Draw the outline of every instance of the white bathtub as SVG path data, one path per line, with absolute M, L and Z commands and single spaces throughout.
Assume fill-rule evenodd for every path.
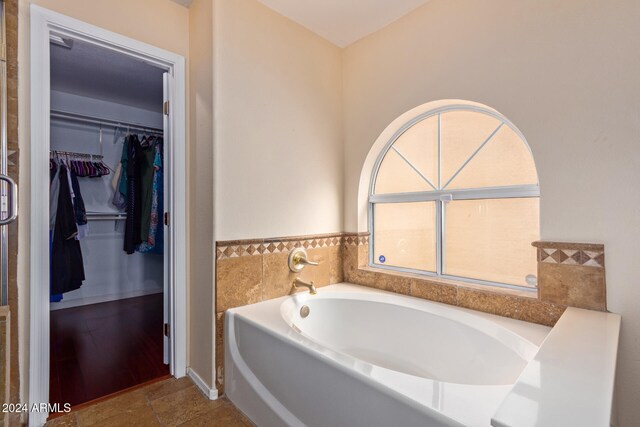
M 225 391 L 230 400 L 259 426 L 367 426 L 489 426 L 492 417 L 526 365 L 534 356 L 551 328 L 349 284 L 337 284 L 320 289 L 316 296 L 307 292 L 229 310 L 225 319 Z M 310 308 L 307 318 L 301 318 L 300 310 L 305 305 Z

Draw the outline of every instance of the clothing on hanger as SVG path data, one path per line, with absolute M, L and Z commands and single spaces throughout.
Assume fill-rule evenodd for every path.
M 53 241 L 55 222 L 57 213 L 57 209 L 59 197 L 60 181 L 59 176 L 60 168 L 56 160 L 51 159 L 50 162 L 50 187 L 49 226 L 49 245 L 50 267 L 50 302 L 58 302 L 63 299 L 63 295 L 53 293 L 52 285 L 53 281 Z
M 67 166 L 74 165 L 73 160 L 61 159 L 57 157 L 50 160 L 50 215 L 49 219 L 50 235 L 50 302 L 61 302 L 63 293 L 80 287 L 84 278 L 84 270 L 81 251 L 79 244 L 73 242 L 88 236 L 88 224 L 84 202 L 77 177 L 73 168 Z M 79 167 L 76 163 L 75 167 Z
M 49 219 L 49 227 L 50 231 L 54 231 L 56 217 L 57 213 L 57 208 L 59 196 L 60 182 L 59 176 L 60 168 L 56 162 L 52 161 L 53 165 L 55 165 L 52 170 L 54 171 L 50 183 L 50 196 Z
M 148 242 L 151 219 L 153 191 L 153 181 L 155 170 L 154 163 L 156 155 L 155 145 L 152 138 L 146 138 L 146 146 L 141 145 L 139 161 L 140 175 L 140 185 L 141 209 L 140 214 L 141 218 L 140 229 L 140 238 L 141 242 Z
M 79 241 L 75 238 L 78 232 L 76 221 L 76 215 L 73 205 L 69 182 L 68 172 L 66 164 L 60 164 L 59 169 L 59 191 L 55 224 L 53 232 L 53 241 L 51 247 L 51 294 L 60 294 L 74 290 L 79 288 L 85 279 L 82 255 Z
M 114 194 L 112 198 L 112 203 L 118 210 L 122 211 L 126 209 L 126 193 L 122 193 L 120 190 L 121 182 L 123 178 L 123 172 L 122 163 L 119 163 L 116 168 L 111 184 Z
M 121 171 L 112 202 L 115 206 L 121 207 L 123 200 L 127 214 L 125 226 L 125 235 L 123 248 L 126 253 L 145 252 L 162 253 L 163 227 L 159 220 L 163 213 L 162 138 L 154 136 L 143 136 L 141 140 L 136 134 L 130 134 L 125 139 L 121 159 Z
M 163 213 L 163 181 L 162 158 L 162 140 L 158 139 L 156 143 L 155 151 L 153 184 L 152 185 L 152 200 L 149 229 L 148 237 L 147 241 L 143 241 L 138 248 L 139 252 L 163 253 L 163 237 L 164 225 L 161 220 Z
M 142 155 L 141 150 L 140 141 L 136 135 L 130 135 L 127 139 L 127 150 L 126 165 L 123 162 L 123 170 L 126 166 L 127 183 L 126 197 L 127 203 L 127 216 L 125 224 L 125 232 L 123 249 L 127 254 L 131 254 L 135 252 L 137 246 L 142 242 L 141 237 L 141 195 L 140 191 L 141 187 L 140 164 L 139 159 Z
M 102 156 L 78 153 L 52 152 L 50 163 L 50 300 L 54 302 L 62 300 L 63 294 L 81 287 L 85 277 L 81 248 L 78 240 L 88 236 L 88 221 L 84 199 L 81 192 L 80 177 L 97 178 L 114 173 L 111 182 L 114 192 L 112 203 L 120 209 L 127 211 L 123 248 L 129 255 L 136 251 L 143 252 L 163 253 L 163 225 L 162 221 L 163 203 L 162 139 L 152 135 L 140 137 L 134 134 L 128 134 L 125 138 L 120 162 L 115 171 L 102 162 Z
M 87 236 L 88 234 L 88 224 L 85 206 L 80 190 L 79 182 L 74 172 L 72 170 L 68 172 L 70 177 L 72 186 L 71 188 L 73 196 L 73 204 L 78 232 L 76 238 L 79 240 Z

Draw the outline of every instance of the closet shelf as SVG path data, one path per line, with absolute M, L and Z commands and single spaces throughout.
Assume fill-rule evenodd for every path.
M 147 126 L 137 123 L 121 121 L 71 112 L 62 110 L 50 109 L 50 117 L 55 118 L 79 122 L 95 124 L 117 128 L 125 128 L 129 130 L 135 130 L 145 132 L 162 136 L 163 132 L 163 129 L 154 127 Z

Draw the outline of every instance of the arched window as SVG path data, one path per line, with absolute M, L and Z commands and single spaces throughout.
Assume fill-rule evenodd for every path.
M 369 219 L 372 233 L 371 266 L 486 284 L 530 286 L 525 277 L 536 274 L 536 252 L 530 243 L 539 239 L 539 187 L 534 160 L 525 139 L 516 127 L 494 110 L 474 105 L 446 105 L 415 117 L 396 132 L 380 154 L 374 167 L 369 196 Z

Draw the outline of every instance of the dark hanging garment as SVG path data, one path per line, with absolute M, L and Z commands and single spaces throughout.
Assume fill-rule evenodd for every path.
M 87 220 L 86 211 L 82 196 L 80 190 L 79 182 L 75 173 L 71 170 L 69 170 L 70 175 L 74 194 L 75 195 L 73 204 L 75 215 L 77 225 L 87 225 Z
M 125 227 L 124 245 L 123 248 L 127 254 L 133 254 L 137 246 L 142 242 L 141 237 L 141 196 L 140 192 L 141 186 L 140 160 L 141 154 L 141 148 L 139 138 L 135 135 L 129 135 L 127 143 L 127 156 L 126 169 L 127 181 L 127 202 L 126 209 L 127 215 Z
M 153 196 L 153 183 L 155 171 L 154 163 L 156 154 L 155 143 L 151 142 L 146 146 L 141 148 L 139 157 L 141 186 L 140 185 L 141 205 L 141 242 L 148 242 L 151 220 Z
M 53 266 L 53 239 L 55 223 L 55 219 L 57 214 L 57 206 L 59 195 L 59 184 L 60 182 L 58 172 L 59 167 L 57 161 L 50 160 L 50 212 L 49 241 L 50 280 L 50 302 L 60 302 L 63 298 L 63 294 L 55 294 L 51 291 L 51 287 L 53 282 L 52 278 Z
M 53 180 L 57 171 L 58 167 L 58 165 L 54 160 L 50 160 L 49 165 L 50 163 L 50 185 Z
M 76 239 L 77 232 L 76 217 L 71 197 L 66 167 L 61 165 L 59 174 L 60 186 L 52 248 L 51 265 L 51 294 L 62 294 L 80 288 L 85 277 L 80 243 Z

